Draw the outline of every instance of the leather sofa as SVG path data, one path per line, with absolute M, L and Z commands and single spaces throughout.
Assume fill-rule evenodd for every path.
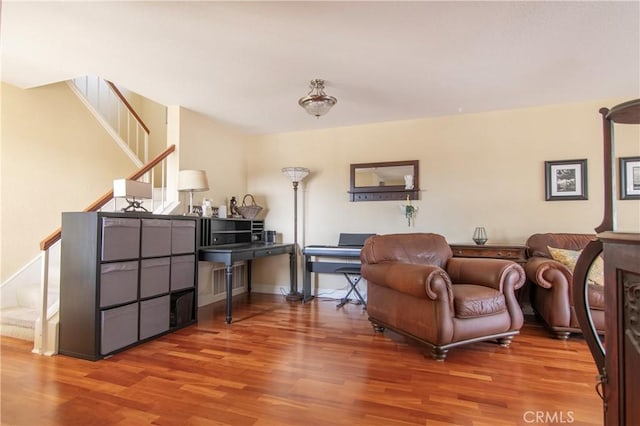
M 525 271 L 528 279 L 531 283 L 531 304 L 537 315 L 553 330 L 555 337 L 565 339 L 572 333 L 582 333 L 576 317 L 573 300 L 573 272 L 571 267 L 553 259 L 548 247 L 576 251 L 582 250 L 595 236 L 591 234 L 549 233 L 532 234 L 526 242 L 528 259 L 525 265 Z M 604 291 L 602 285 L 588 284 L 587 294 L 592 318 L 595 328 L 599 333 L 604 334 Z
M 431 356 L 437 360 L 444 360 L 449 349 L 456 346 L 486 340 L 496 340 L 503 346 L 507 347 L 523 325 L 523 315 L 514 292 L 524 284 L 525 278 L 523 267 L 509 260 L 452 257 L 452 252 L 444 236 L 428 233 L 394 234 L 373 236 L 367 239 L 361 252 L 362 275 L 367 281 L 368 303 L 366 308 L 375 331 L 382 331 L 386 328 L 431 346 Z

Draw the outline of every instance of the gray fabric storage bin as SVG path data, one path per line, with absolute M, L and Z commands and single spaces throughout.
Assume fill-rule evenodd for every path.
M 165 258 L 143 259 L 141 260 L 140 269 L 140 297 L 143 298 L 154 296 L 160 294 L 169 292 L 170 276 L 170 266 L 171 262 L 169 257 L 163 257 Z
M 166 219 L 142 219 L 141 230 L 141 257 L 152 257 L 169 256 L 171 253 L 171 243 L 172 236 L 171 221 Z
M 101 311 L 101 345 L 100 354 L 105 355 L 116 350 L 137 342 L 138 338 L 138 303 L 131 304 L 107 310 Z
M 195 286 L 194 285 L 194 279 L 195 257 L 194 255 L 187 255 L 183 256 L 173 256 L 171 259 L 171 282 L 170 287 L 172 291 Z
M 138 258 L 140 246 L 140 220 L 129 218 L 118 218 L 104 217 L 102 224 L 102 236 L 101 259 L 104 261 Z
M 170 295 L 160 297 L 140 302 L 140 340 L 165 332 L 169 329 L 170 315 Z
M 125 303 L 136 300 L 138 292 L 138 261 L 129 261 L 127 262 L 120 262 L 101 264 L 100 269 L 100 307 L 107 307 L 113 305 Z
M 196 222 L 192 220 L 172 220 L 171 239 L 171 250 L 172 254 L 189 253 L 195 252 L 195 244 Z

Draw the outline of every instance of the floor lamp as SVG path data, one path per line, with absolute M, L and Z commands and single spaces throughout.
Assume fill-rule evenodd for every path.
M 303 180 L 309 173 L 309 169 L 302 167 L 286 167 L 282 169 L 282 173 L 292 181 L 294 193 L 294 248 L 296 265 L 293 269 L 294 273 L 289 294 L 288 293 L 285 300 L 292 301 L 298 301 L 304 297 L 297 289 L 298 280 L 297 277 L 297 262 L 298 254 L 297 231 L 298 226 L 297 213 L 297 191 L 299 182 Z

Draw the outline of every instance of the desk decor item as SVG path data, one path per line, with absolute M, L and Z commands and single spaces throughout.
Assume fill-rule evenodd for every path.
M 252 194 L 246 194 L 243 198 L 241 206 L 237 207 L 238 211 L 243 218 L 248 219 L 254 219 L 260 212 L 263 208 L 256 204 L 255 200 Z M 247 205 L 246 200 L 249 196 L 251 200 L 251 204 Z
M 473 234 L 473 241 L 478 245 L 484 245 L 488 240 L 485 228 L 483 227 L 476 227 Z
M 567 200 L 587 200 L 587 159 L 580 159 L 579 160 L 545 161 L 545 190 L 546 201 Z
M 624 158 L 619 158 L 620 190 L 620 200 L 640 200 L 640 157 L 626 157 Z

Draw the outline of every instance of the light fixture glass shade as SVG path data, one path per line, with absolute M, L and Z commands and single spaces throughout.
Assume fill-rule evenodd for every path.
M 178 191 L 187 191 L 194 192 L 207 191 L 209 188 L 207 177 L 205 171 L 201 170 L 180 170 L 178 177 Z
M 309 168 L 299 167 L 286 167 L 281 170 L 284 175 L 290 178 L 291 182 L 299 182 L 303 180 L 310 172 Z
M 309 114 L 318 117 L 325 115 L 337 102 L 335 97 L 327 95 L 324 91 L 324 80 L 320 79 L 315 79 L 310 81 L 310 87 L 311 89 L 307 96 L 300 98 L 298 102 L 300 106 L 306 110 Z

